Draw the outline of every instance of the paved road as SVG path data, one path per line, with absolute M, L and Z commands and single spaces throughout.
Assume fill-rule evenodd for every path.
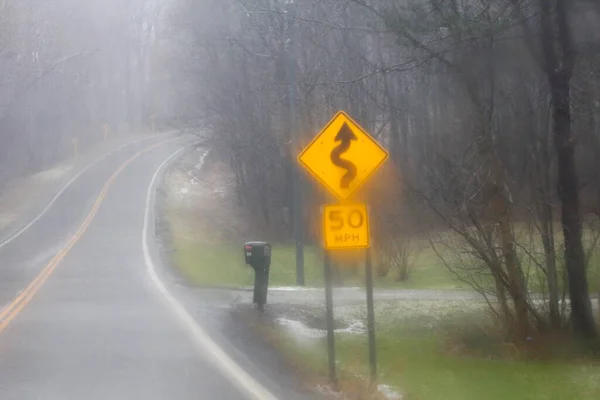
M 13 236 L 27 226 L 36 215 L 49 205 L 65 186 L 79 174 L 85 173 L 86 169 L 124 146 L 137 142 L 152 139 L 148 134 L 139 134 L 111 138 L 107 142 L 99 143 L 83 152 L 77 157 L 68 159 L 54 165 L 50 168 L 31 175 L 18 178 L 0 187 L 0 248 L 5 240 Z
M 126 147 L 96 164 L 71 184 L 50 208 L 24 233 L 0 248 L 0 342 L 0 399 L 11 399 L 218 399 L 275 398 L 263 385 L 243 370 L 208 337 L 203 329 L 170 292 L 169 283 L 163 282 L 166 275 L 157 270 L 154 250 L 152 246 L 153 224 L 148 208 L 152 206 L 151 187 L 163 162 L 182 145 L 182 139 L 160 144 L 164 137 Z M 148 237 L 143 246 L 144 227 Z

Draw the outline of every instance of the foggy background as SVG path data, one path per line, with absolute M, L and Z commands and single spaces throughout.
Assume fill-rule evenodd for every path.
M 358 199 L 371 203 L 373 232 L 379 275 L 410 279 L 410 255 L 417 241 L 433 248 L 455 275 L 483 294 L 491 294 L 500 301 L 489 306 L 509 334 L 524 337 L 531 327 L 561 327 L 569 317 L 580 334 L 596 336 L 587 284 L 600 282 L 597 272 L 586 272 L 597 251 L 600 208 L 600 175 L 597 161 L 600 155 L 600 65 L 599 6 L 596 1 L 494 0 L 415 1 L 371 0 L 294 1 L 290 0 L 174 1 L 170 17 L 176 33 L 172 40 L 170 61 L 178 64 L 178 111 L 203 132 L 232 172 L 237 200 L 259 232 L 269 232 L 271 238 L 294 237 L 292 209 L 295 197 L 302 204 L 303 238 L 307 243 L 320 244 L 320 205 L 333 200 L 300 171 L 299 194 L 294 191 L 296 155 L 339 109 L 345 110 L 390 150 L 392 160 Z M 542 293 L 544 306 L 534 305 L 531 292 Z M 567 306 L 569 295 L 573 313 Z
M 73 139 L 78 140 L 81 149 L 103 140 L 103 127 L 107 123 L 110 136 L 139 132 L 150 127 L 151 113 L 165 113 L 164 99 L 155 92 L 164 76 L 158 69 L 161 63 L 157 59 L 157 33 L 165 6 L 164 1 L 112 0 L 79 1 L 75 0 L 0 0 L 0 131 L 2 142 L 0 149 L 0 187 L 7 179 L 29 172 L 36 171 L 73 154 Z
M 569 313 L 565 304 L 569 295 L 580 331 L 594 336 L 587 280 L 600 280 L 598 276 L 587 276 L 587 265 L 595 252 L 600 230 L 600 37 L 597 1 L 491 0 L 408 1 L 378 0 L 88 0 L 0 0 L 0 186 L 10 178 L 38 170 L 71 155 L 74 138 L 84 147 L 103 140 L 103 125 L 109 124 L 111 135 L 149 131 L 154 114 L 157 129 L 181 129 L 200 134 L 231 170 L 238 205 L 248 211 L 248 217 L 266 236 L 291 239 L 293 230 L 291 213 L 294 197 L 301 199 L 304 227 L 301 234 L 307 243 L 318 243 L 318 206 L 331 199 L 302 175 L 298 197 L 293 193 L 297 153 L 339 109 L 344 109 L 389 149 L 392 158 L 378 180 L 363 191 L 363 199 L 373 204 L 373 235 L 378 248 L 379 274 L 397 274 L 400 279 L 408 279 L 406 260 L 413 238 L 422 234 L 458 276 L 483 293 L 494 293 L 501 301 L 492 308 L 509 329 L 524 332 L 530 326 L 561 326 Z M 547 308 L 534 307 L 528 291 L 532 280 L 543 293 Z

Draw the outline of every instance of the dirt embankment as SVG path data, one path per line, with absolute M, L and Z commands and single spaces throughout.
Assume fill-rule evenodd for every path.
M 188 149 L 177 164 L 167 171 L 164 182 L 165 202 L 169 216 L 178 226 L 178 234 L 193 235 L 194 241 L 212 244 L 238 241 L 245 237 L 251 236 L 252 231 L 246 222 L 246 216 L 236 203 L 233 188 L 233 177 L 226 165 L 221 162 L 209 151 L 200 147 Z

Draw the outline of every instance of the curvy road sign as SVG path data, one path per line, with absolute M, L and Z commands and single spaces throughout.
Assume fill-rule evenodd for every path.
M 298 156 L 299 163 L 323 185 L 339 198 L 345 200 L 351 197 L 353 193 L 367 181 L 370 177 L 388 158 L 388 152 L 373 138 L 344 112 L 340 111 L 308 145 Z
M 360 248 L 366 248 L 370 247 L 370 237 L 367 204 L 348 204 L 346 205 L 323 205 L 324 248 L 330 250 Z

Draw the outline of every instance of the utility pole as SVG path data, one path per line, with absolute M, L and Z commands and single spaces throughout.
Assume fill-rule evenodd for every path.
M 302 190 L 298 167 L 295 162 L 292 168 L 292 214 L 295 245 L 296 271 L 296 282 L 298 286 L 305 286 L 304 265 L 304 251 L 302 206 Z M 294 43 L 294 19 L 295 15 L 294 8 L 294 4 L 292 3 L 289 10 L 290 19 L 288 19 L 289 39 L 288 49 L 289 87 L 289 96 L 290 128 L 292 147 L 294 148 L 297 142 L 295 121 L 296 117 L 295 103 L 296 87 L 296 62 L 293 55 Z

